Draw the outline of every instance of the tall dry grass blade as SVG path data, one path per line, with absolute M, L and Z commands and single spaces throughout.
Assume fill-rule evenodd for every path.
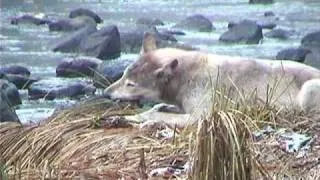
M 220 111 L 212 113 L 211 117 L 201 120 L 199 124 L 194 147 L 192 167 L 192 179 L 199 180 L 213 179 L 216 180 L 248 180 L 252 179 L 253 170 L 252 161 L 250 136 L 250 132 L 246 125 L 243 124 L 244 121 L 237 120 L 233 113 Z

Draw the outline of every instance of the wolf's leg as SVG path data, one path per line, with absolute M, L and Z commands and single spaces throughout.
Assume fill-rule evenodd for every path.
M 171 105 L 162 103 L 156 105 L 152 108 L 149 110 L 136 115 L 130 116 L 124 116 L 127 120 L 139 123 L 142 123 L 140 127 L 143 128 L 148 128 L 148 127 L 156 125 L 156 124 L 161 125 L 165 125 L 169 126 L 173 128 L 174 127 L 182 128 L 188 125 L 188 124 L 192 124 L 195 123 L 190 120 L 190 115 L 188 114 L 182 114 L 183 112 L 180 108 L 174 105 Z
M 298 94 L 297 99 L 298 104 L 302 110 L 306 112 L 307 113 L 314 111 L 316 111 L 320 112 L 320 79 L 311 79 L 313 80 L 306 81 L 302 86 Z

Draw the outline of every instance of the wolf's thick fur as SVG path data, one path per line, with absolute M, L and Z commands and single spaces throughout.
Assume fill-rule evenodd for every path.
M 143 98 L 147 99 L 158 100 L 177 105 L 187 114 L 194 114 L 195 116 L 188 121 L 194 122 L 201 114 L 207 112 L 212 102 L 212 95 L 213 89 L 218 90 L 218 86 L 228 89 L 228 98 L 235 99 L 242 99 L 246 95 L 254 93 L 262 102 L 269 101 L 277 106 L 289 108 L 294 108 L 298 107 L 307 112 L 314 110 L 318 110 L 320 106 L 320 71 L 312 67 L 297 62 L 291 61 L 261 60 L 249 58 L 224 56 L 204 53 L 197 51 L 187 51 L 170 48 L 157 49 L 154 37 L 150 34 L 146 34 L 139 59 L 131 66 L 126 69 L 122 78 L 106 89 L 105 93 L 109 94 L 112 98 L 119 99 L 135 100 Z M 186 115 L 155 112 L 151 113 L 142 113 L 146 117 L 154 121 L 163 121 L 169 124 L 177 124 L 184 127 L 187 122 Z

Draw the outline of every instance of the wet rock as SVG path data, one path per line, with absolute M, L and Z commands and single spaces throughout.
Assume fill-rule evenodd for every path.
M 52 31 L 74 31 L 87 27 L 96 28 L 97 25 L 95 21 L 90 17 L 85 16 L 81 16 L 81 17 L 72 18 L 59 19 L 61 20 L 54 21 L 48 24 L 49 30 Z
M 320 31 L 315 31 L 317 32 L 313 32 L 308 34 L 302 38 L 301 42 L 301 46 L 305 48 L 311 48 L 309 49 L 316 48 L 320 48 Z
M 50 22 L 50 20 L 44 18 L 40 18 L 30 15 L 24 15 L 15 17 L 12 18 L 10 23 L 14 25 L 23 24 L 31 24 L 38 25 L 49 24 Z
M 60 52 L 79 52 L 80 50 L 80 44 L 83 39 L 87 37 L 91 34 L 97 31 L 96 27 L 92 27 L 90 26 L 85 28 L 84 28 L 77 31 L 71 34 L 66 37 L 64 37 L 57 42 L 53 47 L 52 50 L 55 52 L 59 51 Z
M 287 49 L 282 50 L 276 55 L 276 59 L 279 60 L 291 60 L 299 62 L 304 62 L 305 58 L 308 53 L 311 51 L 303 48 L 289 48 Z
M 261 19 L 257 21 L 257 24 L 263 29 L 272 29 L 276 27 L 277 26 L 276 22 L 276 18 L 271 17 L 267 17 L 262 19 Z
M 156 27 L 152 27 L 151 32 L 154 33 L 157 39 L 160 40 L 166 41 L 177 42 L 177 39 L 171 34 L 164 32 L 158 31 Z
M 75 18 L 81 16 L 86 16 L 90 17 L 95 20 L 96 23 L 102 23 L 103 21 L 96 13 L 88 9 L 80 8 L 76 9 L 75 9 L 70 12 L 69 17 L 70 18 Z
M 227 26 L 228 28 L 229 29 L 230 29 L 237 25 L 239 23 L 233 22 L 229 22 Z
M 142 29 L 138 29 L 131 31 L 124 31 L 120 32 L 121 48 L 122 52 L 131 53 L 139 53 L 140 50 L 142 45 L 143 36 L 145 32 L 149 32 L 154 34 L 156 38 L 157 44 L 160 47 L 164 47 L 168 46 L 172 47 L 172 44 L 176 44 L 176 40 L 173 35 L 167 34 L 160 32 L 154 27 L 150 28 L 152 29 L 146 30 Z
M 15 112 L 14 108 L 12 107 L 8 101 L 8 97 L 6 95 L 3 91 L 4 90 L 0 89 L 0 122 L 18 122 L 20 123 L 19 119 L 16 113 Z M 1 80 L 0 83 L 1 85 Z
M 1 4 L 0 2 L 1 7 L 14 6 L 21 5 L 25 3 L 24 0 L 1 0 Z
M 186 35 L 186 33 L 182 31 L 178 30 L 166 29 L 167 30 L 162 30 L 159 32 L 171 35 L 180 35 L 181 36 Z
M 123 74 L 124 70 L 132 63 L 136 60 L 132 59 L 127 59 L 129 60 L 121 59 L 117 59 L 115 60 L 109 61 L 105 61 L 98 66 L 97 70 L 94 75 L 94 85 L 98 88 L 105 88 L 109 86 L 111 84 L 110 83 L 114 82 L 119 79 L 120 79 Z
M 316 31 L 308 34 L 302 38 L 301 43 L 301 47 L 305 48 L 311 51 L 306 57 L 305 62 L 307 64 L 317 68 L 320 68 L 320 31 Z
M 28 69 L 28 68 L 25 67 L 20 65 L 8 65 L 10 66 L 6 66 L 0 67 L 0 71 L 6 74 L 12 74 L 26 76 L 30 76 L 31 73 L 30 72 Z
M 80 52 L 85 54 L 86 55 L 95 57 L 101 59 L 110 59 L 114 58 L 119 57 L 121 53 L 121 49 L 120 36 L 117 26 L 106 26 L 98 31 L 91 34 L 86 37 L 82 40 L 81 39 L 80 48 Z
M 18 105 L 22 103 L 17 87 L 15 85 L 4 79 L 1 79 L 0 77 L 0 91 L 5 95 L 3 96 L 7 98 L 7 102 L 11 108 L 12 107 Z M 1 77 L 1 73 L 0 75 Z
M 181 29 L 191 30 L 195 31 L 204 32 L 211 32 L 214 28 L 211 21 L 202 15 L 196 14 L 198 15 L 193 15 L 188 17 L 180 22 L 174 26 L 174 28 Z
M 101 60 L 93 58 L 87 57 L 78 57 L 76 58 L 67 58 L 65 59 L 57 66 L 56 71 L 56 76 L 59 77 L 81 77 L 86 76 L 93 77 L 94 73 L 101 62 Z
M 157 26 L 161 25 L 165 25 L 164 24 L 160 19 L 154 18 L 155 19 L 149 18 L 139 18 L 136 22 L 137 25 L 145 25 L 149 27 Z
M 264 11 L 264 16 L 267 17 L 271 16 L 275 16 L 274 12 L 270 11 L 266 11 L 265 13 Z
M 312 49 L 314 50 L 310 53 L 309 53 L 306 55 L 304 63 L 306 64 L 314 67 L 320 69 L 320 47 L 318 50 Z
M 31 85 L 28 90 L 29 98 L 32 99 L 38 99 L 43 98 L 47 100 L 53 100 L 57 98 L 66 98 L 64 97 L 74 98 L 81 95 L 89 94 L 93 94 L 95 91 L 95 87 L 87 82 L 78 80 L 69 80 L 55 79 L 51 79 L 41 80 Z
M 292 34 L 291 32 L 283 29 L 275 29 L 271 30 L 271 31 L 264 34 L 265 37 L 271 38 L 275 38 L 285 40 L 289 38 Z
M 245 21 L 242 21 L 231 28 L 226 32 L 221 35 L 219 39 L 221 42 L 232 43 L 239 43 L 254 44 L 258 44 L 259 42 L 263 37 L 262 32 L 262 28 L 256 24 L 256 22 L 248 20 L 243 20 Z
M 249 0 L 249 3 L 252 4 L 269 4 L 274 3 L 274 0 Z
M 18 89 L 26 89 L 33 83 L 38 81 L 40 79 L 31 78 L 26 76 L 13 74 L 6 74 L 5 77 L 6 75 L 5 79 L 6 79 L 10 82 L 14 84 Z

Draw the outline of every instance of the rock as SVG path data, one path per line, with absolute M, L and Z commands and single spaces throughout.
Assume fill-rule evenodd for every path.
M 3 7 L 8 7 L 6 6 L 10 7 L 24 4 L 25 3 L 24 0 L 1 0 L 0 6 Z
M 270 11 L 266 11 L 265 13 L 264 11 L 264 16 L 267 17 L 271 16 L 275 16 L 274 12 Z
M 154 34 L 156 38 L 157 44 L 160 47 L 166 47 L 166 45 L 168 45 L 172 47 L 172 44 L 175 44 L 177 40 L 172 35 L 163 33 L 158 31 L 155 27 L 152 27 L 152 28 L 148 30 L 138 29 L 131 31 L 124 31 L 120 32 L 121 48 L 122 52 L 131 53 L 139 53 L 140 50 L 142 45 L 143 36 L 145 32 L 150 32 Z
M 249 0 L 249 4 L 269 4 L 274 3 L 274 0 Z
M 202 15 L 196 14 L 198 15 L 193 15 L 188 17 L 180 22 L 174 26 L 174 28 L 181 29 L 185 29 L 194 31 L 205 32 L 211 32 L 214 28 L 211 21 Z
M 53 47 L 52 50 L 55 52 L 59 51 L 60 52 L 80 52 L 80 44 L 83 39 L 87 37 L 91 34 L 97 31 L 96 27 L 92 27 L 91 26 L 84 28 L 77 31 L 71 34 L 66 37 L 64 37 L 57 42 Z
M 275 38 L 284 40 L 288 39 L 291 35 L 292 33 L 286 30 L 282 29 L 275 29 L 271 30 L 271 31 L 264 34 L 265 37 L 271 38 Z
M 96 86 L 98 88 L 105 88 L 109 86 L 111 84 L 110 83 L 114 82 L 120 78 L 123 74 L 124 70 L 132 63 L 136 60 L 132 59 L 128 60 L 121 59 L 118 59 L 110 61 L 105 61 L 99 65 L 96 72 L 95 72 L 93 80 L 94 80 L 94 86 Z
M 291 60 L 299 62 L 304 62 L 305 58 L 308 53 L 311 51 L 303 48 L 287 48 L 289 49 L 285 49 L 277 53 L 276 58 L 278 60 Z
M 271 18 L 267 17 L 269 18 L 264 18 L 257 21 L 257 24 L 263 29 L 272 29 L 276 27 L 277 26 L 276 21 L 275 23 L 276 18 L 270 17 Z
M 221 42 L 234 43 L 238 43 L 242 42 L 248 44 L 258 44 L 259 42 L 263 37 L 262 32 L 262 28 L 256 24 L 256 22 L 248 20 L 244 20 L 237 24 L 226 32 L 221 35 L 219 39 Z
M 186 33 L 182 31 L 176 30 L 167 29 L 165 30 L 161 30 L 160 32 L 165 34 L 174 35 L 186 35 Z
M 235 26 L 239 24 L 235 22 L 229 22 L 227 26 L 229 30 L 230 29 L 233 28 Z
M 155 36 L 158 40 L 169 41 L 173 42 L 177 42 L 177 39 L 171 34 L 163 32 L 158 31 L 156 27 L 152 27 L 151 30 L 151 31 Z
M 314 67 L 320 69 L 320 47 L 317 51 L 315 50 L 314 50 L 310 53 L 309 53 L 306 55 L 304 63 L 306 64 Z
M 10 23 L 14 25 L 23 24 L 30 24 L 39 25 L 48 24 L 51 22 L 48 20 L 43 18 L 39 18 L 31 15 L 21 15 L 23 16 L 14 17 L 12 18 Z
M 111 59 L 119 57 L 121 53 L 121 49 L 120 36 L 118 29 L 116 26 L 107 26 L 103 28 L 96 32 L 91 34 L 83 39 L 80 44 L 80 52 L 85 54 L 86 55 L 95 57 L 101 59 Z
M 28 69 L 28 68 L 25 67 L 20 65 L 9 65 L 11 66 L 6 66 L 0 67 L 0 71 L 6 74 L 12 74 L 26 76 L 30 76 L 31 73 L 30 72 Z
M 164 24 L 160 19 L 154 18 L 155 19 L 149 18 L 139 18 L 136 22 L 137 25 L 145 25 L 149 27 L 157 26 L 161 25 L 165 25 Z
M 16 122 L 20 123 L 19 119 L 16 113 L 15 112 L 14 108 L 10 106 L 10 103 L 8 102 L 8 98 L 5 94 L 1 88 L 0 90 L 0 122 Z M 0 83 L 1 85 L 1 80 Z
M 102 61 L 94 58 L 86 57 L 79 57 L 77 58 L 67 58 L 65 59 L 57 66 L 56 71 L 56 76 L 59 77 L 81 77 L 86 76 L 93 77 L 94 73 L 101 62 Z
M 57 98 L 63 98 L 68 97 L 73 98 L 82 95 L 88 94 L 92 94 L 96 91 L 95 87 L 87 82 L 78 80 L 69 80 L 55 79 L 51 79 L 41 80 L 31 85 L 28 90 L 29 98 L 32 99 L 38 99 L 43 98 L 47 100 L 53 100 Z
M 96 28 L 97 24 L 96 23 L 92 18 L 85 16 L 80 16 L 82 17 L 70 18 L 62 19 L 52 22 L 48 24 L 50 32 L 51 31 L 75 31 L 83 28 L 86 27 Z
M 96 23 L 102 23 L 103 21 L 96 13 L 88 9 L 80 8 L 76 9 L 75 9 L 70 12 L 69 17 L 70 18 L 75 18 L 81 16 L 86 16 L 90 17 L 95 20 Z
M 22 103 L 19 93 L 19 92 L 16 86 L 8 81 L 4 79 L 0 78 L 0 91 L 5 94 L 3 95 L 7 98 L 7 102 L 11 108 L 12 107 L 18 105 Z M 1 73 L 0 75 L 1 77 Z
M 308 54 L 305 59 L 305 63 L 312 66 L 320 69 L 320 31 L 316 31 L 311 33 L 310 33 L 303 37 L 301 41 L 301 47 L 304 48 L 305 48 L 311 51 L 312 52 Z
M 13 74 L 6 74 L 4 79 L 5 79 L 12 83 L 19 89 L 26 89 L 33 83 L 37 81 L 38 81 L 38 79 L 32 78 L 26 76 Z
M 309 48 L 311 49 L 316 48 L 316 49 L 320 48 L 320 31 L 315 31 L 317 32 L 313 32 L 308 34 L 302 38 L 301 42 L 301 46 L 305 48 Z

